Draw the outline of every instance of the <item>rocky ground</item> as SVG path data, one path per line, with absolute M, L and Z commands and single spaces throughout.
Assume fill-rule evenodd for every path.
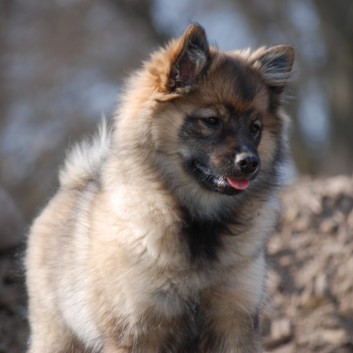
M 269 352 L 284 353 L 307 353 L 311 352 L 330 353 L 344 353 L 353 352 L 353 179 L 346 177 L 316 179 L 302 179 L 282 194 L 283 206 L 278 231 L 269 241 L 268 246 L 269 269 L 268 284 L 269 298 L 264 322 L 265 346 Z
M 301 178 L 282 194 L 282 212 L 277 232 L 268 241 L 268 252 L 269 271 L 268 278 L 268 292 L 263 321 L 263 332 L 266 352 L 283 353 L 344 353 L 353 352 L 353 179 L 348 177 L 340 177 L 315 179 Z M 0 256 L 0 353 L 23 353 L 27 339 L 26 308 L 20 257 L 21 244 L 15 248 L 5 240 L 6 230 L 0 222 L 1 239 L 4 240 Z M 19 222 L 17 215 L 14 219 Z

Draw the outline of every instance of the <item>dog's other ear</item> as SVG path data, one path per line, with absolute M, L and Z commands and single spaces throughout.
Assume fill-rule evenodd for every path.
M 187 92 L 203 73 L 210 56 L 209 51 L 209 46 L 204 28 L 198 24 L 190 24 L 187 28 L 182 36 L 178 40 L 172 54 L 170 70 L 168 78 L 167 85 L 169 92 L 183 91 Z
M 260 73 L 268 87 L 270 95 L 269 98 L 269 110 L 272 112 L 276 112 L 282 102 L 283 93 L 286 86 L 291 77 L 292 67 L 294 60 L 294 50 L 290 46 L 284 45 L 277 45 L 279 46 L 274 46 L 267 49 L 262 48 L 257 51 L 251 56 L 251 60 L 254 67 L 259 70 Z
M 272 91 L 273 93 L 280 94 L 282 93 L 289 79 L 290 79 L 292 67 L 294 59 L 294 50 L 290 46 L 284 45 L 277 45 L 279 46 L 274 46 L 267 49 L 261 49 L 252 55 L 253 63 L 254 67 L 258 68 L 262 76 Z

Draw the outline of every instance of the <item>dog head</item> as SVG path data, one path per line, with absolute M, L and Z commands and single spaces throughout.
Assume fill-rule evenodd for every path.
M 289 79 L 294 58 L 294 52 L 291 47 L 284 45 L 258 49 L 254 53 L 249 50 L 224 52 L 210 46 L 203 28 L 197 24 L 191 24 L 180 38 L 172 41 L 163 49 L 153 54 L 138 76 L 139 80 L 130 80 L 130 100 L 135 99 L 135 109 L 145 111 L 140 121 L 146 122 L 144 136 L 139 136 L 139 144 L 144 139 L 151 141 L 158 166 L 167 184 L 181 194 L 182 199 L 204 195 L 227 195 L 243 194 L 254 188 L 266 187 L 265 182 L 275 184 L 277 164 L 285 150 L 285 132 L 286 118 L 281 112 L 282 95 Z

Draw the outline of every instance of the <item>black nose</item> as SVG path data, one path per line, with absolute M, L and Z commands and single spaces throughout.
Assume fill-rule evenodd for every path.
M 255 154 L 247 152 L 243 152 L 236 155 L 235 163 L 238 168 L 244 175 L 248 175 L 253 174 L 258 170 L 259 164 L 259 159 Z

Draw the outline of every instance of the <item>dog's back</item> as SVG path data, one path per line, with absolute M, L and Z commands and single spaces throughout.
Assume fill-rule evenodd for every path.
M 113 131 L 103 126 L 98 137 L 73 149 L 60 174 L 60 189 L 34 223 L 30 234 L 26 261 L 31 331 L 30 353 L 99 352 L 234 352 L 250 353 L 262 351 L 258 323 L 264 283 L 264 243 L 275 222 L 276 204 L 275 192 L 279 183 L 278 169 L 286 153 L 286 119 L 280 110 L 282 93 L 289 77 L 293 59 L 293 49 L 283 46 L 251 52 L 224 53 L 209 46 L 203 28 L 192 24 L 183 36 L 152 56 L 141 71 L 132 76 L 118 112 Z

